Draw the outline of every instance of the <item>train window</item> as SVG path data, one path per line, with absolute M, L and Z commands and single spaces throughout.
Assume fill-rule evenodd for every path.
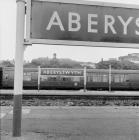
M 31 81 L 31 76 L 30 76 L 27 75 L 23 77 L 23 80 L 26 81 Z
M 64 77 L 63 76 L 62 81 L 70 81 L 70 78 L 68 77 Z
M 31 73 L 29 72 L 24 72 L 23 75 L 23 81 L 31 81 Z
M 87 76 L 87 81 L 89 82 L 93 82 L 97 80 L 93 77 L 95 76 Z
M 87 76 L 87 81 L 90 82 L 91 82 L 91 77 Z
M 84 81 L 84 78 L 82 77 L 80 77 L 80 81 Z
M 98 75 L 94 74 L 91 76 L 87 77 L 88 82 L 100 82 L 101 81 L 101 77 Z
M 71 79 L 72 82 L 74 78 L 74 77 L 69 78 Z
M 64 76 L 62 79 L 62 81 L 66 81 L 67 80 Z
M 58 79 L 55 77 L 48 77 L 48 81 L 56 81 Z
M 52 77 L 52 80 L 55 81 L 58 79 L 56 77 Z
M 74 77 L 73 80 L 75 82 L 79 82 L 80 81 L 80 77 Z
M 108 75 L 104 74 L 93 74 L 92 76 L 88 76 L 87 79 L 88 82 L 108 82 Z
M 126 75 L 122 74 L 123 75 L 119 74 L 115 74 L 117 75 L 114 75 L 114 81 L 115 83 L 119 83 L 126 82 L 126 78 L 127 80 Z
M 108 75 L 102 75 L 102 82 L 108 82 Z
M 31 76 L 31 73 L 29 72 L 24 72 L 24 74 L 22 75 L 27 76 Z
M 47 81 L 48 79 L 49 78 L 45 75 L 41 75 L 40 78 L 41 81 Z
M 95 75 L 93 79 L 94 82 L 102 82 L 102 76 L 100 75 Z

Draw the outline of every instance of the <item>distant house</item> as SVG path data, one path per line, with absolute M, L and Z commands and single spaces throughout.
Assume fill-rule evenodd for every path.
M 119 57 L 119 61 L 129 61 L 134 63 L 139 64 L 139 53 L 134 53 L 130 54 L 126 55 L 128 56 L 123 56 Z
M 117 61 L 117 59 L 115 58 L 109 58 L 109 61 Z
M 91 62 L 81 62 L 81 66 L 86 67 L 84 66 L 94 69 L 96 68 L 96 64 Z

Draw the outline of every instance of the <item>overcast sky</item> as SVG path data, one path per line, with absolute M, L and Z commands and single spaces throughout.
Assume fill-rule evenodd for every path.
M 25 60 L 30 60 L 34 58 L 43 57 L 48 57 L 52 58 L 53 53 L 56 53 L 58 58 L 69 58 L 80 61 L 85 61 L 98 62 L 102 58 L 105 60 L 109 58 L 117 58 L 120 56 L 126 55 L 130 53 L 139 53 L 139 49 L 135 49 L 115 48 L 102 48 L 90 47 L 70 46 L 64 46 L 44 45 L 31 45 L 33 46 L 28 46 L 25 52 L 24 57 Z M 16 18 L 16 0 L 0 0 L 0 60 L 14 59 L 15 49 L 15 38 Z M 134 4 L 139 5 L 139 0 L 100 0 L 98 1 L 116 2 L 120 2 L 128 4 Z

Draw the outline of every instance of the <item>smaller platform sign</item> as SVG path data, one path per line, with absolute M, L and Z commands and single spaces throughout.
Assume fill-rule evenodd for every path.
M 61 75 L 65 76 L 63 75 L 68 76 L 83 76 L 83 70 L 79 70 L 69 69 L 41 69 L 41 75 Z

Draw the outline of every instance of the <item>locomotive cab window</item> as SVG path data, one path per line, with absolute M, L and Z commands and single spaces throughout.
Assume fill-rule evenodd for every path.
M 36 81 L 38 78 L 38 74 L 36 72 L 32 72 L 30 73 L 31 75 L 31 80 Z

